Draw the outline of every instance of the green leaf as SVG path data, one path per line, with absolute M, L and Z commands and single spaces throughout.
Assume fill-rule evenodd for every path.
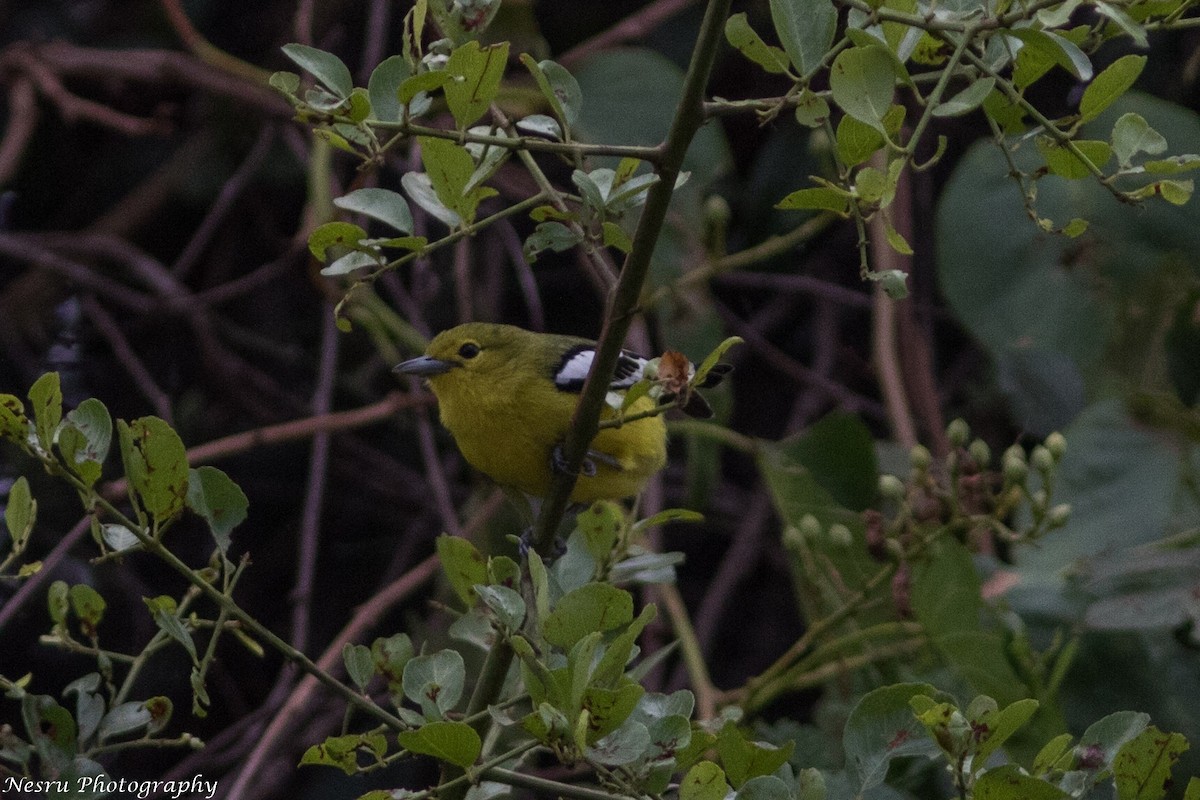
M 70 587 L 68 597 L 73 611 L 88 634 L 93 635 L 104 615 L 106 608 L 106 603 L 101 595 L 93 588 L 85 584 L 77 584 Z
M 558 120 L 542 114 L 534 114 L 526 117 L 516 122 L 517 131 L 557 141 L 563 141 L 563 130 Z
M 798 123 L 805 127 L 814 128 L 821 127 L 830 116 L 830 109 L 826 99 L 806 88 L 797 97 L 794 115 Z
M 843 736 L 843 746 L 849 771 L 857 777 L 859 791 L 865 791 L 882 783 L 892 760 L 899 757 L 923 756 L 934 758 L 940 751 L 912 710 L 909 700 L 918 695 L 925 695 L 941 702 L 951 701 L 949 697 L 941 693 L 929 684 L 901 683 L 875 689 L 864 696 L 853 709 L 847 719 Z
M 273 88 L 287 96 L 294 96 L 298 91 L 300 87 L 300 76 L 294 73 L 283 71 L 277 71 L 272 74 L 268 81 L 269 85 Z
M 628 624 L 633 618 L 633 601 L 630 593 L 609 584 L 599 583 L 589 583 L 564 595 L 546 618 L 542 620 L 542 634 L 548 642 L 567 650 L 589 633 L 610 631 Z
M 1086 232 L 1089 226 L 1088 220 L 1076 217 L 1071 220 L 1063 227 L 1061 231 L 1063 235 L 1069 238 L 1076 238 Z
M 1133 740 L 1145 731 L 1149 724 L 1149 714 L 1131 711 L 1122 711 L 1110 714 L 1089 726 L 1081 737 L 1075 749 L 1075 768 L 1098 775 L 1111 770 L 1119 752 L 1127 743 Z
M 886 133 L 884 118 L 891 108 L 896 76 L 892 57 L 883 47 L 870 46 L 849 48 L 839 53 L 830 70 L 830 87 L 834 101 L 850 116 L 882 133 Z
M 499 622 L 509 631 L 518 631 L 523 623 L 526 615 L 526 605 L 519 592 L 505 586 L 481 584 L 474 587 L 475 592 L 485 605 L 495 613 Z
M 112 433 L 112 421 L 104 404 L 96 398 L 87 398 L 75 409 L 67 414 L 58 434 L 58 447 L 68 467 L 79 476 L 87 486 L 91 487 L 100 477 L 103 463 L 110 449 Z
M 348 98 L 353 89 L 353 81 L 350 71 L 342 61 L 334 54 L 301 44 L 293 43 L 282 46 L 283 52 L 300 67 L 311 74 L 330 91 L 338 97 L 343 99 Z
M 27 446 L 31 427 L 21 400 L 13 395 L 7 394 L 0 394 L 0 436 L 14 442 L 23 447 Z
M 427 212 L 450 228 L 456 228 L 462 225 L 463 220 L 459 214 L 446 206 L 440 199 L 434 189 L 429 175 L 418 172 L 406 172 L 401 179 L 401 184 L 411 199 Z
M 1200 168 L 1200 155 L 1189 154 L 1168 157 L 1164 159 L 1146 161 L 1143 166 L 1147 173 L 1156 174 L 1175 174 Z
M 482 743 L 478 733 L 469 725 L 464 722 L 432 721 L 415 730 L 401 732 L 396 736 L 401 746 L 413 753 L 431 756 L 464 769 L 472 765 L 480 755 Z
M 1069 769 L 1071 765 L 1064 762 L 1064 758 L 1070 759 L 1071 743 L 1074 739 L 1070 733 L 1062 733 L 1049 740 L 1040 750 L 1034 759 L 1032 773 L 1036 776 L 1044 776 L 1053 769 Z
M 366 231 L 359 226 L 347 222 L 335 221 L 322 224 L 312 231 L 308 240 L 309 250 L 318 261 L 324 262 L 328 260 L 327 256 L 338 257 L 344 254 L 344 249 L 351 248 L 367 237 Z M 338 248 L 332 255 L 327 252 L 331 247 Z
M 603 244 L 607 247 L 612 247 L 627 255 L 632 249 L 632 240 L 626 231 L 617 223 L 609 221 L 605 221 L 602 225 L 603 237 Z
M 711 761 L 701 761 L 688 770 L 679 787 L 679 800 L 724 800 L 730 790 L 725 778 L 725 773 L 718 765 Z
M 413 220 L 407 203 L 401 195 L 391 190 L 379 188 L 361 188 L 334 200 L 334 206 L 353 213 L 359 213 L 382 222 L 405 234 L 411 234 L 413 230 Z
M 615 767 L 629 765 L 647 758 L 648 752 L 653 745 L 646 725 L 635 720 L 628 720 L 626 724 L 608 736 L 599 740 L 593 745 L 586 748 L 585 752 L 588 759 L 607 766 Z M 582 726 L 586 726 L 587 716 L 581 714 L 579 720 Z M 579 740 L 580 734 L 577 729 L 574 739 Z
M 828 0 L 770 0 L 770 7 L 773 24 L 784 50 L 803 77 L 816 71 L 831 46 L 837 28 L 838 12 L 834 4 Z
M 990 76 L 977 79 L 961 91 L 949 99 L 939 104 L 932 112 L 934 116 L 943 117 L 951 117 L 963 115 L 972 111 L 981 105 L 994 89 L 996 80 Z
M 30 411 L 34 419 L 34 427 L 38 443 L 43 453 L 50 453 L 56 431 L 62 419 L 62 395 L 59 374 L 55 372 L 48 372 L 39 377 L 31 387 L 28 394 L 31 405 Z
M 1167 787 L 1172 784 L 1171 773 L 1172 767 L 1189 748 L 1189 744 L 1184 736 L 1178 733 L 1164 733 L 1152 725 L 1121 747 L 1113 766 L 1114 780 L 1117 790 L 1118 800 L 1159 800 L 1165 796 Z
M 576 524 L 589 553 L 599 563 L 605 563 L 611 558 L 613 549 L 618 539 L 624 520 L 623 508 L 613 502 L 596 502 L 576 516 Z
M 447 103 L 459 129 L 464 130 L 481 117 L 497 94 L 507 63 L 509 45 L 506 41 L 482 49 L 477 41 L 471 41 L 454 49 L 447 62 L 445 71 L 450 78 L 443 87 Z
M 397 96 L 400 103 L 407 105 L 412 103 L 418 94 L 442 88 L 453 79 L 450 74 L 442 70 L 426 72 L 411 76 L 402 82 L 398 91 Z
M 1004 641 L 997 632 L 985 630 L 981 624 L 981 582 L 969 552 L 958 542 L 946 539 L 937 544 L 928 559 L 923 560 L 914 568 L 912 584 L 912 607 L 914 616 L 921 624 L 939 655 L 958 677 L 977 692 L 986 694 L 1005 706 L 1025 698 L 1025 686 L 1010 666 Z
M 120 737 L 143 732 L 148 728 L 152 720 L 152 715 L 142 702 L 125 702 L 114 707 L 105 714 L 98 726 L 98 741 L 102 743 Z
M 328 737 L 322 744 L 310 746 L 301 758 L 300 765 L 317 765 L 337 767 L 348 775 L 353 775 L 359 771 L 357 752 L 361 750 L 368 753 L 377 764 L 386 752 L 387 747 L 386 738 L 380 733 L 365 733 Z
M 189 471 L 186 500 L 188 507 L 206 521 L 222 554 L 226 553 L 230 544 L 230 534 L 247 516 L 248 500 L 241 488 L 223 471 L 211 466 L 202 466 Z
M 789 65 L 787 54 L 778 48 L 766 44 L 748 22 L 747 14 L 743 12 L 730 16 L 726 21 L 724 30 L 726 41 L 746 58 L 762 67 L 767 73 L 778 74 L 786 73 Z
M 783 210 L 826 210 L 845 216 L 849 213 L 849 206 L 852 199 L 850 193 L 838 188 L 826 187 L 813 187 L 797 190 L 792 192 L 779 201 L 774 207 Z
M 144 509 L 159 523 L 167 521 L 182 511 L 188 491 L 188 466 L 185 448 L 177 433 L 164 421 L 152 415 L 128 422 L 118 421 L 118 427 L 122 456 L 131 491 L 136 492 Z
M 1144 117 L 1134 112 L 1128 112 L 1119 117 L 1113 127 L 1111 139 L 1113 151 L 1122 167 L 1128 167 L 1131 163 L 1132 157 L 1140 152 L 1155 155 L 1165 152 L 1168 146 L 1166 139 L 1151 127 Z
M 973 758 L 973 763 L 986 764 L 991 755 L 1028 722 L 1039 707 L 1038 701 L 1027 697 L 1010 704 L 1002 710 L 985 713 L 969 719 L 976 734 L 978 743 L 976 752 Z
M 172 638 L 184 647 L 192 658 L 194 664 L 197 660 L 197 652 L 191 635 L 178 616 L 176 602 L 169 596 L 164 595 L 153 598 L 142 598 L 150 611 L 155 624 Z
M 485 558 L 471 542 L 464 538 L 443 534 L 436 539 L 436 550 L 443 569 L 455 593 L 469 610 L 475 602 L 474 585 L 488 583 L 487 564 Z
M 10 489 L 4 511 L 5 524 L 12 541 L 12 552 L 17 555 L 23 551 L 36 521 L 37 503 L 32 497 L 28 481 L 25 476 L 19 476 Z
M 581 236 L 560 222 L 549 221 L 538 224 L 534 231 L 526 240 L 523 246 L 523 252 L 527 260 L 531 263 L 535 262 L 537 254 L 548 249 L 558 253 L 572 248 L 581 241 Z
M 519 60 L 532 75 L 541 92 L 546 99 L 552 112 L 564 130 L 569 130 L 577 121 L 582 105 L 583 98 L 581 89 L 575 77 L 565 68 L 553 61 L 547 60 L 536 62 L 530 55 L 522 53 Z
M 792 793 L 784 781 L 773 775 L 762 775 L 748 781 L 737 791 L 734 800 L 793 800 Z
M 636 639 L 650 622 L 654 620 L 657 614 L 656 606 L 651 604 L 644 607 L 638 617 L 634 620 L 620 633 L 608 643 L 592 674 L 591 681 L 594 686 L 602 688 L 613 688 L 620 682 L 631 657 Z
M 889 218 L 885 214 L 884 221 L 884 225 L 885 237 L 890 247 L 896 252 L 902 255 L 911 256 L 914 252 L 909 244 L 902 234 L 897 231 Z M 894 299 L 903 299 L 907 294 L 907 287 L 905 283 L 905 293 L 902 297 L 896 298 L 890 291 L 888 295 Z M 885 292 L 887 288 L 885 284 Z
M 585 740 L 587 745 L 592 745 L 619 728 L 631 715 L 645 691 L 641 685 L 630 680 L 623 682 L 616 690 L 593 686 L 586 687 L 581 698 L 582 707 L 589 713 L 588 730 Z
M 401 55 L 391 55 L 374 68 L 368 80 L 368 90 L 373 118 L 381 121 L 396 122 L 402 119 L 405 104 L 399 101 L 399 88 L 412 74 L 407 60 Z
M 121 524 L 113 523 L 105 523 L 100 526 L 101 535 L 105 544 L 115 552 L 120 552 L 131 549 L 139 545 L 140 541 L 131 529 Z
M 1050 783 L 1023 773 L 1019 766 L 1012 763 L 986 770 L 977 780 L 974 787 L 974 800 L 1065 800 L 1072 796 Z
M 474 220 L 478 202 L 497 193 L 493 188 L 479 186 L 468 190 L 468 185 L 475 170 L 475 163 L 469 151 L 449 140 L 429 137 L 420 137 L 422 162 L 436 196 L 444 206 L 452 211 L 464 222 L 469 223 Z
M 1132 87 L 1141 73 L 1147 61 L 1147 57 L 1139 55 L 1125 55 L 1115 61 L 1097 75 L 1086 88 L 1080 102 L 1080 112 L 1081 122 L 1087 122 L 1094 119 Z
M 51 619 L 58 626 L 64 622 L 70 606 L 68 585 L 65 581 L 57 580 L 52 583 L 48 591 L 47 600 L 48 609 Z
M 462 656 L 456 651 L 446 649 L 430 655 L 416 656 L 409 660 L 404 667 L 402 682 L 405 696 L 419 704 L 426 719 L 435 720 L 444 719 L 447 712 L 452 711 L 462 697 L 465 679 L 465 667 Z
M 1067 38 L 1052 32 L 1038 30 L 1033 28 L 1005 30 L 1005 35 L 1018 39 L 1023 42 L 1022 53 L 1029 47 L 1029 54 L 1040 60 L 1059 65 L 1079 80 L 1086 81 L 1091 79 L 1093 72 L 1091 62 L 1083 51 Z
M 727 721 L 718 735 L 716 745 L 730 785 L 737 789 L 742 788 L 744 784 L 754 778 L 771 774 L 788 761 L 795 747 L 795 741 L 790 741 L 782 748 L 749 741 L 735 723 Z
M 360 691 L 364 691 L 374 674 L 375 670 L 374 657 L 370 648 L 364 645 L 349 643 L 344 644 L 342 653 L 343 661 L 348 676 Z
M 847 166 L 855 166 L 867 160 L 884 145 L 883 137 L 874 127 L 847 115 L 839 120 L 836 130 L 837 150 L 839 158 Z M 898 131 L 904 119 L 905 111 L 903 106 L 894 105 L 885 116 L 884 129 L 892 136 Z
M 1191 180 L 1180 181 L 1170 180 L 1163 180 L 1154 184 L 1158 192 L 1166 201 L 1174 205 L 1181 206 L 1187 203 L 1192 196 L 1194 184 Z
M 402 687 L 403 671 L 406 664 L 414 655 L 414 650 L 410 637 L 402 632 L 386 638 L 382 637 L 375 639 L 371 646 L 371 651 L 375 668 L 388 682 L 389 690 L 397 691 L 397 687 Z
M 632 527 L 633 532 L 639 533 L 661 525 L 676 523 L 700 523 L 704 521 L 704 515 L 699 512 L 690 509 L 670 508 L 658 512 L 651 516 L 635 522 Z
M 1124 9 L 1103 0 L 1097 0 L 1095 4 L 1096 10 L 1101 14 L 1107 17 L 1124 33 L 1130 37 L 1137 46 L 1144 49 L 1149 47 L 1146 28 L 1135 20 Z
M 384 259 L 379 251 L 370 252 L 362 251 L 352 251 L 337 258 L 327 266 L 320 270 L 321 275 L 331 277 L 348 274 L 359 269 L 370 268 L 375 269 L 381 267 Z
M 1046 137 L 1038 137 L 1037 142 L 1038 149 L 1044 158 L 1052 173 L 1061 177 L 1077 180 L 1091 176 L 1093 172 L 1084 162 L 1066 147 Z M 1112 156 L 1112 149 L 1108 143 L 1100 140 L 1076 140 L 1074 143 L 1079 152 L 1084 156 L 1098 169 L 1102 169 Z

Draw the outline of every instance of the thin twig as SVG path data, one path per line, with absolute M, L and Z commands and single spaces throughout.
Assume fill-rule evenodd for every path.
M 87 295 L 83 299 L 83 307 L 95 327 L 108 342 L 116 359 L 127 371 L 135 384 L 154 409 L 156 415 L 173 425 L 173 417 L 170 397 L 158 384 L 154 377 L 134 350 L 117 322 L 93 296 Z
M 321 526 L 320 522 L 328 476 L 331 434 L 327 429 L 314 434 L 301 519 L 299 543 L 297 554 L 297 576 L 292 595 L 292 645 L 302 652 L 307 652 L 310 630 L 311 612 Z M 327 305 L 321 314 L 322 324 L 320 356 L 312 402 L 314 416 L 326 415 L 331 411 L 337 371 L 339 335 L 331 308 Z

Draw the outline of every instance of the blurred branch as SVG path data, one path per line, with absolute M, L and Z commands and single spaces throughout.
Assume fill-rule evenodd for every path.
M 161 4 L 169 22 L 187 49 L 203 62 L 252 83 L 267 87 L 270 72 L 235 57 L 211 44 L 191 23 L 179 0 L 160 0 Z
M 266 85 L 267 72 L 256 72 L 262 79 L 231 80 L 229 71 L 211 65 L 189 54 L 169 50 L 131 49 L 118 50 L 83 47 L 63 40 L 41 43 L 17 42 L 0 51 L 0 73 L 28 74 L 36 82 L 39 75 L 47 76 L 60 83 L 63 78 L 74 77 L 93 78 L 101 74 L 109 81 L 125 81 L 156 85 L 188 86 L 216 96 L 228 97 L 250 106 L 260 113 L 289 119 L 293 112 L 287 102 Z M 129 118 L 141 125 L 147 122 L 138 118 Z
M 694 4 L 695 0 L 654 0 L 637 11 L 625 17 L 614 26 L 584 41 L 559 56 L 558 62 L 569 69 L 573 69 L 578 62 L 595 53 L 621 45 L 627 42 L 642 39 L 659 26 L 675 15 Z
M 18 78 L 10 84 L 8 94 L 8 104 L 7 125 L 0 143 L 0 185 L 6 185 L 11 182 L 37 126 L 38 112 L 35 87 L 32 79 L 27 76 Z

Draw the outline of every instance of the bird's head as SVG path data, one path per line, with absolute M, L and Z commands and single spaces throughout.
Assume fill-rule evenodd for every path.
M 396 372 L 429 378 L 434 390 L 445 381 L 463 381 L 479 376 L 491 376 L 495 380 L 515 363 L 519 363 L 519 356 L 532 334 L 514 326 L 486 323 L 466 323 L 440 333 L 429 344 L 424 355 L 404 362 L 395 367 Z

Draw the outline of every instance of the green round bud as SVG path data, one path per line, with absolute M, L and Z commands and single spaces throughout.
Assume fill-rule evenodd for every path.
M 847 548 L 853 544 L 854 537 L 851 531 L 846 525 L 839 523 L 835 523 L 828 529 L 828 534 L 831 542 L 838 547 Z
M 1056 462 L 1061 460 L 1065 454 L 1067 445 L 1065 437 L 1060 432 L 1053 432 L 1045 439 L 1045 446 L 1049 451 Z
M 1048 528 L 1055 529 L 1064 526 L 1069 520 L 1072 510 L 1071 505 L 1066 503 L 1057 505 L 1050 509 L 1047 519 Z
M 822 532 L 822 526 L 819 520 L 813 514 L 805 514 L 800 521 L 799 526 L 799 533 L 806 539 L 814 539 L 820 536 Z
M 889 538 L 885 540 L 885 547 L 891 557 L 896 560 L 901 560 L 904 555 L 904 549 L 900 541 L 894 538 Z
M 902 481 L 894 475 L 885 474 L 880 476 L 878 483 L 879 493 L 886 499 L 899 502 L 905 497 L 905 487 Z
M 804 544 L 804 534 L 796 526 L 787 526 L 782 533 L 782 540 L 785 547 L 792 550 L 800 549 Z
M 1037 445 L 1033 450 L 1030 457 L 1031 464 L 1041 473 L 1045 473 L 1052 469 L 1055 461 L 1049 449 L 1042 445 Z
M 1022 484 L 1028 475 L 1028 466 L 1025 460 L 1023 453 L 1019 455 L 1012 453 L 1012 447 L 1005 454 L 1002 465 L 1004 480 L 1010 484 Z
M 1030 495 L 1031 503 L 1035 511 L 1045 511 L 1048 503 L 1048 493 L 1043 489 L 1038 489 Z
M 910 462 L 914 470 L 924 473 L 929 469 L 932 461 L 932 456 L 929 450 L 925 446 L 917 444 L 910 450 Z
M 971 457 L 980 468 L 985 468 L 991 463 L 991 452 L 987 443 L 980 439 L 974 439 L 970 445 L 968 451 Z
M 956 418 L 947 425 L 946 434 L 951 445 L 955 447 L 965 447 L 970 437 L 970 430 L 968 424 L 962 418 Z

